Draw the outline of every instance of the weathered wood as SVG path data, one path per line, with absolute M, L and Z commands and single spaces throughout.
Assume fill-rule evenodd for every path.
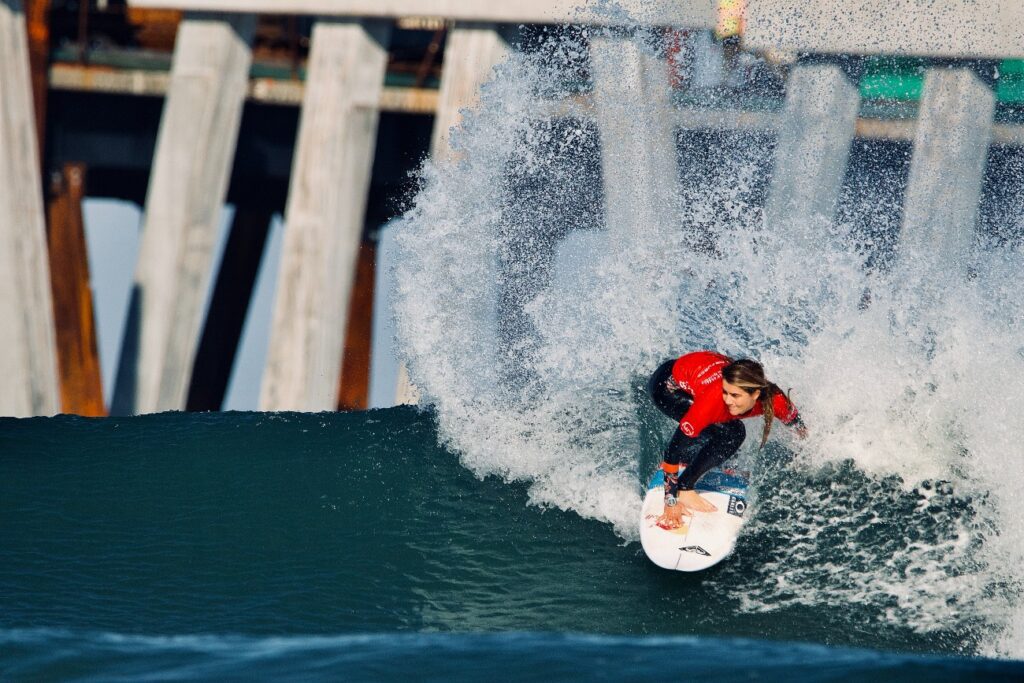
M 82 208 L 85 192 L 85 164 L 67 163 L 60 174 L 53 179 L 48 208 L 48 242 L 56 331 L 58 365 L 60 374 L 61 412 L 86 416 L 105 416 L 106 412 L 103 396 L 100 362 L 98 353 L 95 320 Z
M 267 363 L 262 385 L 260 403 L 262 410 L 332 410 L 337 406 L 339 374 L 358 250 L 363 231 L 379 116 L 378 104 L 385 74 L 390 27 L 387 22 L 319 21 L 313 31 L 305 95 L 287 205 L 285 234 Z
M 900 252 L 905 270 L 921 274 L 939 287 L 954 273 L 967 274 L 966 260 L 974 237 L 988 148 L 991 139 L 995 94 L 969 70 L 929 69 L 926 75 L 905 199 L 900 241 Z
M 25 4 L 28 38 L 29 57 L 39 154 L 41 160 L 45 153 L 44 145 L 46 137 L 46 123 L 50 31 L 49 22 L 49 14 L 52 2 L 48 0 L 28 0 Z
M 849 82 L 838 67 L 827 65 L 795 67 L 787 84 L 787 97 L 776 144 L 774 166 L 764 217 L 765 222 L 783 241 L 799 239 L 810 244 L 821 235 L 820 228 L 832 221 L 837 206 L 855 129 L 860 96 L 855 86 Z
M 246 93 L 255 19 L 250 15 L 233 15 L 228 18 L 212 16 L 187 16 L 180 26 L 146 202 L 142 242 L 135 276 L 137 320 L 128 319 L 122 351 L 138 350 L 136 358 L 122 358 L 111 412 L 143 413 L 184 409 L 203 315 L 203 306 L 212 273 L 212 261 Z
M 409 16 L 443 17 L 461 21 L 520 23 L 583 23 L 612 24 L 624 21 L 621 14 L 588 12 L 584 0 L 517 0 L 513 2 L 496 2 L 489 0 L 129 0 L 132 7 L 166 8 L 265 13 L 304 14 L 392 19 Z M 632 19 L 660 25 L 686 26 L 714 28 L 717 17 L 715 0 L 619 0 L 617 6 L 628 11 Z
M 20 0 L 0 0 L 0 157 L 0 322 L 0 377 L 4 378 L 5 390 L 0 392 L 0 415 L 21 416 L 55 414 L 60 408 L 52 298 L 45 240 L 45 228 L 37 134 L 33 111 L 25 17 Z
M 186 407 L 190 411 L 219 411 L 223 403 L 260 266 L 273 214 L 265 209 L 249 209 L 239 206 L 235 212 L 193 367 Z
M 338 411 L 366 410 L 369 405 L 369 394 L 372 339 L 373 305 L 375 288 L 376 242 L 371 239 L 364 239 L 359 249 L 355 282 L 351 296 L 341 375 L 339 383 Z

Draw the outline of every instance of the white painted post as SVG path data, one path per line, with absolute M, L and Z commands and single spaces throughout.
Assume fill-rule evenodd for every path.
M 994 93 L 969 70 L 930 69 L 926 74 L 905 198 L 900 242 L 901 260 L 916 272 L 936 278 L 946 278 L 955 273 L 965 274 L 965 259 L 969 252 L 974 233 L 988 148 L 991 138 L 995 99 Z
M 774 168 L 764 214 L 765 223 L 774 230 L 809 243 L 820 233 L 821 224 L 831 222 L 837 207 L 843 179 L 855 130 L 859 101 L 858 89 L 849 82 L 838 67 L 831 65 L 816 65 L 795 67 L 788 80 L 786 102 L 776 142 Z
M 436 161 L 454 161 L 459 155 L 450 148 L 449 137 L 452 129 L 457 129 L 462 119 L 462 110 L 473 108 L 478 103 L 480 87 L 491 78 L 494 68 L 508 56 L 509 44 L 504 31 L 497 24 L 473 24 L 457 23 L 449 32 L 446 43 L 437 112 L 435 116 L 431 147 L 432 158 Z M 398 383 L 396 390 L 396 404 L 415 404 L 419 402 L 419 392 L 411 382 L 406 368 L 403 363 L 399 369 Z
M 667 63 L 634 39 L 619 39 L 601 36 L 592 39 L 591 50 L 596 118 L 599 127 L 606 222 L 610 235 L 631 235 L 631 240 L 642 241 L 642 236 L 658 229 L 671 219 L 678 193 L 679 178 L 676 135 Z
M 22 417 L 54 414 L 60 411 L 60 399 L 53 311 L 37 142 L 30 77 L 25 19 L 21 0 L 0 0 L 0 372 L 5 386 L 0 393 L 0 415 Z
M 507 57 L 510 45 L 497 24 L 468 24 L 458 23 L 450 30 L 446 43 L 437 112 L 434 121 L 431 149 L 431 155 L 436 160 L 448 157 L 451 152 L 449 145 L 449 135 L 452 128 L 457 128 L 461 121 L 461 110 L 473 108 L 478 101 L 480 87 L 491 78 L 494 67 Z
M 286 217 L 285 236 L 267 365 L 261 389 L 261 410 L 323 411 L 335 409 L 350 298 L 354 280 L 358 246 L 363 231 L 379 116 L 379 103 L 386 70 L 390 24 L 376 21 L 322 20 L 314 27 L 297 149 L 291 177 Z
M 204 313 L 203 306 L 212 274 L 213 256 L 238 135 L 251 61 L 251 42 L 255 26 L 255 15 L 188 15 L 179 27 L 167 97 L 165 102 L 147 196 L 141 248 L 136 270 L 133 307 L 137 315 L 127 327 L 112 413 L 145 413 L 184 408 Z

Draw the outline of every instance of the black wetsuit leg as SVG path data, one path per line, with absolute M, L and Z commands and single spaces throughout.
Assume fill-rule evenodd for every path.
M 711 469 L 720 465 L 737 452 L 745 439 L 745 429 L 739 420 L 708 425 L 696 438 L 687 437 L 680 429 L 676 431 L 665 452 L 665 461 L 671 464 L 676 462 L 687 466 L 678 479 L 678 490 L 692 490 L 699 479 Z
M 702 475 L 711 469 L 721 464 L 738 451 L 745 438 L 745 430 L 738 420 L 708 425 L 697 438 L 687 437 L 681 430 L 676 429 L 664 453 L 664 462 L 671 464 L 679 464 L 687 466 L 678 481 L 674 475 L 666 474 L 666 488 L 668 493 L 674 493 L 678 490 L 691 490 Z M 647 382 L 647 391 L 654 405 L 667 416 L 679 422 L 692 405 L 693 397 L 678 387 L 671 374 L 674 359 L 661 364 Z

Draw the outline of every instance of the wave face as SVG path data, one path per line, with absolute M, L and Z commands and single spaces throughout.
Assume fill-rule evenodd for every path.
M 1014 499 L 1024 484 L 1024 431 L 1015 379 L 1024 375 L 1024 254 L 1018 234 L 1024 214 L 1005 189 L 1023 181 L 1020 153 L 995 147 L 990 154 L 980 231 L 971 238 L 918 246 L 898 244 L 900 209 L 911 153 L 908 144 L 859 140 L 853 149 L 836 220 L 766 227 L 761 219 L 775 139 L 762 134 L 685 131 L 678 134 L 679 177 L 653 224 L 616 226 L 614 217 L 652 215 L 646 205 L 603 206 L 599 133 L 588 118 L 552 114 L 551 102 L 575 94 L 564 84 L 586 67 L 589 34 L 554 30 L 502 64 L 453 142 L 461 157 L 456 163 L 425 164 L 420 191 L 402 222 L 395 314 L 411 377 L 435 411 L 440 438 L 476 474 L 525 484 L 531 504 L 560 508 L 608 525 L 625 542 L 633 541 L 642 481 L 654 465 L 671 425 L 650 410 L 639 387 L 660 360 L 700 347 L 760 359 L 780 386 L 790 387 L 813 433 L 801 444 L 782 434 L 761 454 L 750 437 L 739 459 L 756 470 L 757 510 L 731 569 L 742 566 L 742 578 L 727 590 L 745 615 L 773 615 L 793 609 L 840 612 L 859 605 L 879 619 L 921 633 L 956 633 L 982 651 L 1021 656 L 1024 630 L 1019 569 L 1024 558 L 1024 515 Z M 644 105 L 615 109 L 615 122 L 643 142 Z M 659 38 L 637 27 L 630 39 L 651 51 Z M 636 183 L 657 183 L 640 168 L 629 169 Z
M 661 570 L 647 561 L 637 543 L 625 543 L 610 524 L 530 502 L 529 483 L 477 477 L 440 443 L 433 414 L 396 408 L 351 414 L 170 413 L 143 417 L 94 419 L 66 417 L 0 421 L 0 631 L 54 629 L 75 634 L 108 633 L 150 636 L 241 634 L 260 636 L 497 632 L 628 634 L 633 636 L 692 635 L 787 640 L 908 652 L 978 654 L 992 628 L 972 602 L 951 600 L 930 629 L 920 628 L 924 603 L 910 589 L 897 601 L 903 535 L 916 535 L 915 544 L 948 553 L 956 529 L 973 526 L 978 515 L 964 499 L 944 488 L 907 493 L 894 479 L 876 481 L 849 463 L 830 468 L 789 467 L 772 469 L 761 486 L 805 493 L 804 500 L 830 501 L 827 507 L 765 502 L 729 561 L 694 576 Z M 963 565 L 961 584 L 969 589 L 981 569 Z M 853 597 L 840 610 L 826 596 L 833 591 Z M 865 575 L 888 589 L 865 593 Z

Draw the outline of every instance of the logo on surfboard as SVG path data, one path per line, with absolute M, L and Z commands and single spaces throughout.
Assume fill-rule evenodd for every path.
M 746 508 L 746 503 L 743 499 L 736 496 L 730 495 L 727 509 L 727 513 L 738 517 L 742 517 Z
M 710 557 L 711 554 L 701 547 L 694 545 L 681 547 L 680 546 L 679 550 L 686 552 L 696 553 L 697 554 Z

